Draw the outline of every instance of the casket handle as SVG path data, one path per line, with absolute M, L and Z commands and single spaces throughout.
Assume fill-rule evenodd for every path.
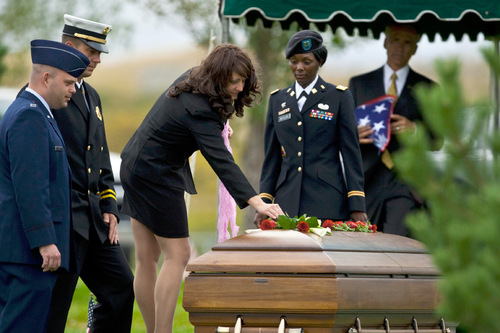
M 242 331 L 249 333 L 254 332 L 276 332 L 276 331 L 269 327 L 249 327 L 243 328 L 243 318 L 240 314 L 237 318 L 234 328 L 228 327 L 218 326 L 215 331 L 217 333 L 242 333 Z M 286 317 L 283 315 L 280 319 L 280 323 L 278 327 L 278 333 L 304 333 L 303 328 L 292 328 L 286 329 Z
M 286 317 L 284 316 L 282 316 L 280 322 L 278 329 L 278 333 L 285 333 L 286 319 Z
M 234 333 L 241 333 L 242 327 L 242 316 L 238 316 L 236 322 L 234 330 Z
M 410 329 L 400 329 L 392 330 L 392 333 L 450 333 L 450 329 L 446 328 L 444 320 L 441 317 L 439 325 L 441 327 L 438 329 L 427 329 L 419 330 L 416 318 L 412 317 L 412 324 Z M 388 318 L 384 318 L 383 329 L 361 329 L 361 322 L 359 318 L 356 318 L 354 327 L 351 327 L 347 333 L 390 333 L 391 331 Z

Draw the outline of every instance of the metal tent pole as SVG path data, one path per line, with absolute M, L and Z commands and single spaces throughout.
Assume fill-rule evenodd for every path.
M 222 28 L 221 37 L 221 42 L 224 43 L 228 43 L 229 41 L 229 19 L 226 17 L 221 16 L 221 24 Z

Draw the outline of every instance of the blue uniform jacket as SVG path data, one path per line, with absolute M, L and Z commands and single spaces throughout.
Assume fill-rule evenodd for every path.
M 62 256 L 61 268 L 69 269 L 70 257 L 70 229 L 71 225 L 70 204 L 71 176 L 63 140 L 56 123 L 39 99 L 29 92 L 24 90 L 7 110 L 0 123 L 0 262 L 35 265 L 42 265 L 42 260 L 38 247 L 55 243 Z

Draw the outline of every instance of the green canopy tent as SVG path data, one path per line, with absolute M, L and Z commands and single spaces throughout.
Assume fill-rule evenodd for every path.
M 464 35 L 468 35 L 471 41 L 476 41 L 480 34 L 493 41 L 496 54 L 499 55 L 500 33 L 500 0 L 453 0 L 447 1 L 425 0 L 409 0 L 405 1 L 397 0 L 334 0 L 244 0 L 220 0 L 220 8 L 219 12 L 222 23 L 222 41 L 227 41 L 229 32 L 229 20 L 239 24 L 243 17 L 248 25 L 253 25 L 260 19 L 265 27 L 270 27 L 274 22 L 278 22 L 285 31 L 296 21 L 301 29 L 308 29 L 314 23 L 315 27 L 321 31 L 325 31 L 329 26 L 334 33 L 341 26 L 349 36 L 371 36 L 378 39 L 389 23 L 410 23 L 416 25 L 422 33 L 426 35 L 431 42 L 435 40 L 436 35 L 440 35 L 443 40 L 447 40 L 452 34 L 457 41 L 461 41 Z M 494 129 L 500 129 L 500 93 L 498 77 L 494 76 L 492 91 L 496 114 L 494 118 Z
M 456 40 L 461 40 L 466 33 L 471 40 L 475 41 L 480 33 L 488 37 L 500 35 L 500 2 L 493 0 L 453 0 L 449 1 L 421 0 L 402 1 L 398 0 L 359 1 L 345 0 L 312 0 L 308 1 L 298 0 L 278 0 L 274 1 L 264 0 L 221 0 L 220 7 L 220 14 L 223 19 L 229 19 L 236 23 L 245 17 L 247 25 L 254 25 L 257 20 L 261 19 L 266 27 L 270 27 L 272 23 L 276 21 L 280 23 L 283 29 L 288 29 L 291 23 L 297 22 L 301 28 L 306 29 L 313 23 L 321 31 L 325 31 L 328 26 L 335 32 L 339 27 L 344 28 L 348 35 L 353 36 L 357 31 L 360 36 L 368 36 L 370 30 L 374 38 L 378 38 L 388 24 L 395 22 L 416 24 L 431 42 L 438 33 L 444 41 L 451 35 L 455 36 Z

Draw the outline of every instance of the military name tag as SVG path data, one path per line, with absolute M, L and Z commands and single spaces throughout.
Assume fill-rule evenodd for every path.
M 291 113 L 287 113 L 278 117 L 278 122 L 280 122 L 291 119 Z
M 55 146 L 55 151 L 60 152 L 64 151 L 63 150 L 63 147 L 61 146 Z
M 322 111 L 318 110 L 312 110 L 310 114 L 310 117 L 315 118 L 327 120 L 332 120 L 333 116 L 333 113 L 331 112 Z

